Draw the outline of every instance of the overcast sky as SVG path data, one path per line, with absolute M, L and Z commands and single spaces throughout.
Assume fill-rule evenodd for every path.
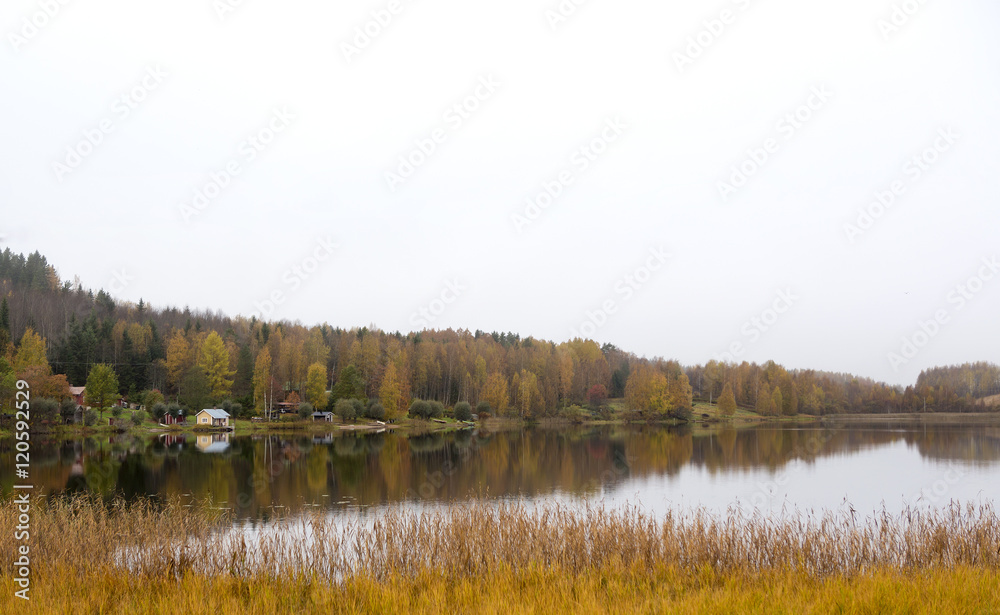
M 347 327 L 373 324 L 388 331 L 446 327 L 508 331 L 562 342 L 578 333 L 647 356 L 665 356 L 689 364 L 724 358 L 857 373 L 895 383 L 911 383 L 926 366 L 1000 359 L 1000 273 L 985 265 L 1000 254 L 1000 115 L 1000 6 L 987 0 L 941 2 L 732 0 L 667 3 L 639 0 L 464 2 L 452 0 L 349 2 L 239 0 L 176 0 L 171 2 L 6 0 L 1 17 L 0 236 L 14 251 L 45 253 L 62 277 L 113 290 L 116 298 Z

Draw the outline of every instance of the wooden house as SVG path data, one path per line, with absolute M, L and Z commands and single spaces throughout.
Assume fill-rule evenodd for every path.
M 230 414 L 222 409 L 204 409 L 196 414 L 196 425 L 200 427 L 204 426 L 209 427 L 229 427 Z

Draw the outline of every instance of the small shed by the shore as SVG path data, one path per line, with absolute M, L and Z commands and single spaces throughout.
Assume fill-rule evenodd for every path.
M 174 416 L 168 412 L 164 414 L 160 424 L 166 425 L 184 424 L 185 420 L 184 411 L 180 410 L 177 416 Z

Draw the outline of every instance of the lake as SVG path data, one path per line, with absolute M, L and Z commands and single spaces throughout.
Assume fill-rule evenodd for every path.
M 771 511 L 852 507 L 859 512 L 945 505 L 950 501 L 995 501 L 1000 495 L 1000 424 L 919 426 L 869 420 L 863 423 L 801 424 L 767 424 L 749 427 L 658 426 L 540 427 L 508 431 L 467 431 L 411 436 L 391 432 L 253 436 L 211 435 L 124 435 L 67 440 L 32 436 L 32 480 L 36 493 L 51 495 L 90 492 L 109 498 L 177 498 L 232 509 L 243 520 L 266 520 L 277 512 L 291 513 L 320 507 L 334 513 L 398 506 L 436 506 L 474 495 L 492 500 L 522 498 L 530 502 L 602 503 L 606 506 L 634 505 L 658 513 L 668 509 L 702 507 L 721 513 L 733 506 Z M 0 442 L 2 467 L 13 467 L 12 439 Z M 3 497 L 10 497 L 14 479 L 5 471 L 2 485 Z

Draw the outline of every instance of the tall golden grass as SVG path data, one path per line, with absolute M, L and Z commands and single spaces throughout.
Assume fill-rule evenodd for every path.
M 788 597 L 806 588 L 835 602 L 867 586 L 873 600 L 884 600 L 890 587 L 910 587 L 899 595 L 898 604 L 923 605 L 935 595 L 954 601 L 976 596 L 975 609 L 995 604 L 1000 568 L 1000 521 L 990 503 L 860 517 L 850 512 L 799 513 L 772 517 L 732 510 L 721 516 L 704 511 L 674 512 L 658 518 L 637 508 L 613 509 L 473 501 L 431 511 L 387 510 L 346 519 L 321 512 L 278 518 L 266 527 L 247 530 L 208 502 L 198 506 L 115 501 L 109 505 L 86 497 L 33 502 L 31 550 L 35 598 L 71 612 L 111 612 L 117 604 L 134 605 L 125 611 L 162 610 L 192 601 L 191 594 L 201 594 L 200 606 L 214 604 L 224 612 L 252 605 L 279 605 L 282 612 L 305 599 L 309 609 L 331 601 L 354 605 L 350 611 L 432 609 L 420 596 L 431 595 L 458 608 L 467 608 L 474 595 L 492 595 L 490 603 L 477 603 L 484 611 L 497 604 L 533 604 L 542 611 L 550 598 L 553 610 L 603 610 L 615 605 L 658 611 L 668 598 L 673 607 L 710 599 L 714 591 L 728 594 L 731 601 L 766 596 L 784 587 Z M 14 590 L 8 563 L 15 560 L 16 506 L 10 501 L 0 504 L 1 605 L 9 604 Z M 175 601 L 156 606 L 166 596 Z

